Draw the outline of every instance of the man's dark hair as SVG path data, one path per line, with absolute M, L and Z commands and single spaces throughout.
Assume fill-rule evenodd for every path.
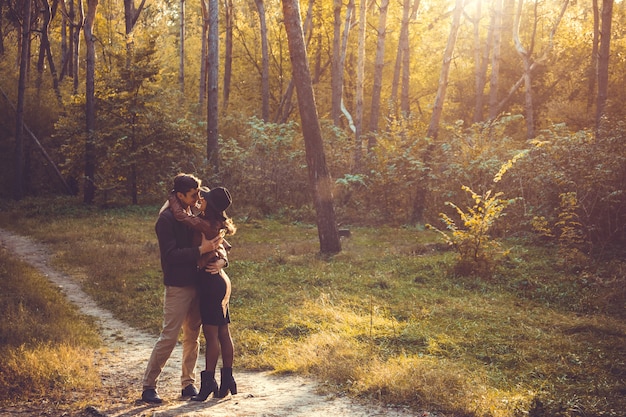
M 181 173 L 176 176 L 174 180 L 174 187 L 173 192 L 180 192 L 185 194 L 191 190 L 199 188 L 202 181 L 190 174 Z

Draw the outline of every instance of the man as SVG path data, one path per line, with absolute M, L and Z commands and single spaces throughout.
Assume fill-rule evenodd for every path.
M 165 288 L 163 329 L 154 347 L 142 380 L 143 389 L 142 400 L 151 403 L 162 403 L 156 389 L 158 378 L 177 343 L 181 327 L 183 331 L 183 350 L 181 383 L 183 397 L 196 396 L 198 392 L 194 385 L 196 361 L 199 353 L 199 337 L 201 326 L 201 320 L 196 292 L 197 261 L 203 254 L 216 250 L 223 241 L 220 236 L 208 241 L 203 234 L 200 246 L 193 246 L 192 241 L 193 231 L 182 222 L 177 221 L 167 203 L 161 208 L 155 228 L 158 240 Z M 189 174 L 180 174 L 175 177 L 173 192 L 187 212 L 191 214 L 191 206 L 195 205 L 199 197 L 200 180 Z

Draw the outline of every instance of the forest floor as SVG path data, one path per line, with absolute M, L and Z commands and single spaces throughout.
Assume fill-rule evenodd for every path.
M 64 293 L 66 297 L 80 309 L 81 313 L 97 318 L 104 346 L 95 352 L 94 357 L 102 382 L 102 388 L 89 394 L 87 398 L 67 398 L 67 404 L 54 404 L 38 399 L 0 409 L 0 416 L 15 417 L 27 416 L 104 417 L 131 417 L 135 416 L 172 417 L 176 416 L 203 417 L 242 417 L 255 416 L 278 417 L 317 416 L 331 417 L 404 416 L 445 417 L 443 415 L 406 409 L 401 407 L 383 406 L 359 402 L 344 396 L 319 394 L 316 381 L 308 378 L 291 375 L 273 375 L 267 372 L 251 372 L 234 370 L 239 394 L 221 399 L 210 398 L 204 402 L 193 402 L 180 397 L 180 380 L 181 346 L 177 346 L 160 377 L 158 391 L 164 402 L 159 405 L 150 405 L 141 401 L 141 378 L 157 337 L 130 327 L 112 316 L 111 312 L 99 306 L 89 295 L 84 292 L 73 278 L 50 267 L 50 253 L 44 245 L 29 238 L 0 229 L 0 245 L 14 253 L 16 257 L 36 268 Z M 72 408 L 72 403 L 82 405 Z

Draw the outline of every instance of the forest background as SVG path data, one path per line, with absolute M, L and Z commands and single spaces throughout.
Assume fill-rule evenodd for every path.
M 550 288 L 547 304 L 571 309 L 574 315 L 596 314 L 623 322 L 626 296 L 624 254 L 626 203 L 624 100 L 626 7 L 622 1 L 422 0 L 353 2 L 327 1 L 294 2 L 225 0 L 192 2 L 87 0 L 0 0 L 0 197 L 18 200 L 29 195 L 59 204 L 53 195 L 70 194 L 88 207 L 159 206 L 177 172 L 195 172 L 208 186 L 226 185 L 236 198 L 231 213 L 246 231 L 258 219 L 282 219 L 299 225 L 331 220 L 336 229 L 365 227 L 405 241 L 408 235 L 432 238 L 426 227 L 444 232 L 442 238 L 456 250 L 455 266 L 438 274 L 419 273 L 415 282 L 473 283 L 481 293 L 503 280 L 534 301 Z M 533 264 L 505 249 L 507 241 L 540 251 L 557 273 L 543 276 L 540 268 L 517 282 L 510 265 Z M 620 356 L 602 368 L 611 379 L 610 398 L 623 397 L 624 361 Z M 328 174 L 332 210 L 320 217 L 318 193 L 310 173 Z M 293 33 L 300 31 L 306 46 L 306 59 L 293 49 Z M 408 250 L 396 266 L 432 250 L 431 244 L 419 251 Z M 314 107 L 299 102 L 307 87 L 314 92 Z M 623 332 L 608 323 L 602 332 L 623 339 Z M 576 415 L 575 406 L 556 414 L 557 404 L 545 415 Z M 311 149 L 311 131 L 323 140 Z M 605 410 L 601 399 L 586 410 Z M 363 247 L 376 247 L 375 232 Z M 594 414 L 619 416 L 619 409 Z M 546 376 L 535 369 L 532 374 L 540 381 Z M 545 404 L 533 405 L 538 416 Z M 304 68 L 309 77 L 294 76 Z
M 67 192 L 83 195 L 85 203 L 107 205 L 152 203 L 161 200 L 176 172 L 194 172 L 209 185 L 222 184 L 235 192 L 238 210 L 250 216 L 284 215 L 299 221 L 315 221 L 314 189 L 307 177 L 306 133 L 319 128 L 324 145 L 313 150 L 326 158 L 338 224 L 439 224 L 447 201 L 462 207 L 490 191 L 505 191 L 506 199 L 520 199 L 508 208 L 506 225 L 492 232 L 504 234 L 531 232 L 596 249 L 624 240 L 625 171 L 623 138 L 624 2 L 521 1 L 509 0 L 477 1 L 332 2 L 312 1 L 302 6 L 302 25 L 315 101 L 315 125 L 303 127 L 296 106 L 286 28 L 294 19 L 284 20 L 279 2 L 170 2 L 99 1 L 1 1 L 0 6 L 1 105 L 0 115 L 1 193 L 12 197 Z M 517 160 L 498 184 L 493 182 L 494 174 L 513 160 Z

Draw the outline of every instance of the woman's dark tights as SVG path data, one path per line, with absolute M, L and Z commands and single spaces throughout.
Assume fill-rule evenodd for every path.
M 232 368 L 234 355 L 234 347 L 228 324 L 220 326 L 208 325 L 203 325 L 203 331 L 206 342 L 206 347 L 205 362 L 206 370 L 214 372 L 217 364 L 218 359 L 221 352 L 222 360 L 222 366 L 225 368 Z

